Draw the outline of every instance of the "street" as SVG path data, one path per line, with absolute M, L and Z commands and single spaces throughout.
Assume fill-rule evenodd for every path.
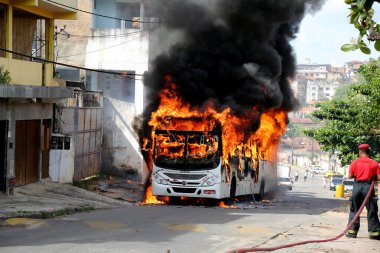
M 251 199 L 237 202 L 234 207 L 200 206 L 137 205 L 109 210 L 99 210 L 62 217 L 42 220 L 31 220 L 22 225 L 0 227 L 0 252 L 165 252 L 225 252 L 243 247 L 251 247 L 264 244 L 314 219 L 324 212 L 347 205 L 347 199 L 333 197 L 335 192 L 322 188 L 322 179 L 319 175 L 305 181 L 299 181 L 293 184 L 293 190 L 279 193 L 272 199 L 258 203 Z M 314 237 L 305 239 L 320 239 L 321 234 L 318 229 Z M 344 229 L 346 224 L 344 223 L 335 229 L 340 232 Z M 290 243 L 281 240 L 280 245 Z

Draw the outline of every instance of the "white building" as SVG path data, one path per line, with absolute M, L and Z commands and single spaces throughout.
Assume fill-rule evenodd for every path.
M 318 101 L 324 101 L 331 100 L 334 96 L 336 92 L 336 91 L 341 84 L 338 82 L 329 82 L 313 81 L 309 81 L 307 82 L 306 91 L 306 103 L 311 104 L 312 104 Z
M 157 30 L 158 24 L 150 12 L 149 5 L 150 1 L 144 0 L 84 0 L 79 2 L 78 22 L 57 23 L 57 31 L 65 30 L 58 36 L 57 49 L 58 53 L 57 61 L 100 71 L 80 71 L 76 69 L 59 68 L 58 71 L 75 79 L 85 80 L 87 84 L 86 90 L 102 92 L 104 97 L 104 124 L 102 168 L 136 170 L 144 178 L 146 174 L 146 166 L 140 152 L 137 138 L 132 127 L 133 119 L 143 112 L 144 100 L 143 75 L 148 69 L 149 65 L 150 46 L 153 34 Z

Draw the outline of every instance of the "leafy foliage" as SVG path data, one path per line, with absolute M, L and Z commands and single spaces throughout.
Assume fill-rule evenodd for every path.
M 9 84 L 11 81 L 10 72 L 3 67 L 5 66 L 0 66 L 0 85 L 5 84 Z
M 357 40 L 349 44 L 346 44 L 341 47 L 341 50 L 346 52 L 355 50 L 359 49 L 365 54 L 370 54 L 371 50 L 368 45 L 363 38 L 366 38 L 368 42 L 374 42 L 374 48 L 378 51 L 380 51 L 380 25 L 375 22 L 373 18 L 375 14 L 373 7 L 374 2 L 380 2 L 380 0 L 345 0 L 346 4 L 350 5 L 350 13 L 349 15 L 350 23 L 354 25 L 359 32 Z
M 380 156 L 380 128 L 379 124 L 380 120 L 380 60 L 372 60 L 368 64 L 360 66 L 359 73 L 366 82 L 363 84 L 359 84 L 348 86 L 346 95 L 340 94 L 339 98 L 335 98 L 331 101 L 321 103 L 319 110 L 315 111 L 312 115 L 326 124 L 323 127 L 313 130 L 306 131 L 307 134 L 315 138 L 321 144 L 324 151 L 337 151 L 338 154 L 343 164 L 349 164 L 353 158 L 357 157 L 357 146 L 361 143 L 368 143 L 371 147 L 372 155 L 379 160 Z

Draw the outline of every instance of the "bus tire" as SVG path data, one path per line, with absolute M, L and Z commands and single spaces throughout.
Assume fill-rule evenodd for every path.
M 255 199 L 258 201 L 259 201 L 263 200 L 265 193 L 265 182 L 263 179 L 261 182 L 260 189 L 259 193 L 255 195 Z
M 228 205 L 232 205 L 234 203 L 236 195 L 236 179 L 234 176 L 231 181 L 230 193 L 230 197 L 227 199 L 227 203 Z

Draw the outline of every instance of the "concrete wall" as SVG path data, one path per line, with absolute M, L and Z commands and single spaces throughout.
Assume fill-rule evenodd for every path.
M 42 85 L 42 78 L 43 64 L 41 63 L 25 61 L 5 58 L 0 58 L 0 65 L 4 66 L 4 68 L 10 72 L 11 80 L 11 84 L 24 85 L 35 85 L 39 86 Z
M 58 62 L 66 63 L 67 64 L 77 66 L 83 66 L 85 61 L 86 54 L 86 47 L 88 38 L 84 36 L 91 36 L 92 18 L 93 16 L 83 12 L 77 12 L 77 20 L 55 20 L 55 24 L 59 33 L 57 37 L 57 45 L 55 49 L 55 54 L 56 52 Z M 78 9 L 90 12 L 92 11 L 92 0 L 79 0 L 78 3 Z M 58 70 L 63 67 L 62 66 L 56 66 Z M 83 70 L 81 76 L 84 77 Z
M 143 110 L 143 84 L 141 75 L 148 70 L 149 52 L 149 31 L 141 31 L 136 34 L 136 29 L 98 29 L 93 31 L 94 37 L 89 40 L 87 48 L 87 52 L 93 52 L 103 48 L 108 50 L 105 50 L 87 54 L 86 59 L 85 66 L 89 68 L 117 71 L 135 72 L 137 76 L 126 77 L 135 79 L 135 106 L 137 114 L 141 114 Z M 101 84 L 96 83 L 97 79 L 97 73 L 93 72 L 91 74 L 91 90 L 96 91 L 100 91 Z M 105 39 L 104 36 L 111 36 L 113 35 L 120 35 L 109 39 Z M 130 33 L 132 35 L 122 36 L 122 34 Z
M 123 173 L 134 171 L 138 174 L 140 179 L 141 179 L 143 183 L 149 174 L 148 169 L 142 157 L 136 135 L 132 128 L 133 117 L 137 114 L 133 104 L 131 104 L 105 97 L 104 100 L 103 148 L 102 153 L 102 169 L 106 172 L 114 171 L 116 169 L 118 172 Z

